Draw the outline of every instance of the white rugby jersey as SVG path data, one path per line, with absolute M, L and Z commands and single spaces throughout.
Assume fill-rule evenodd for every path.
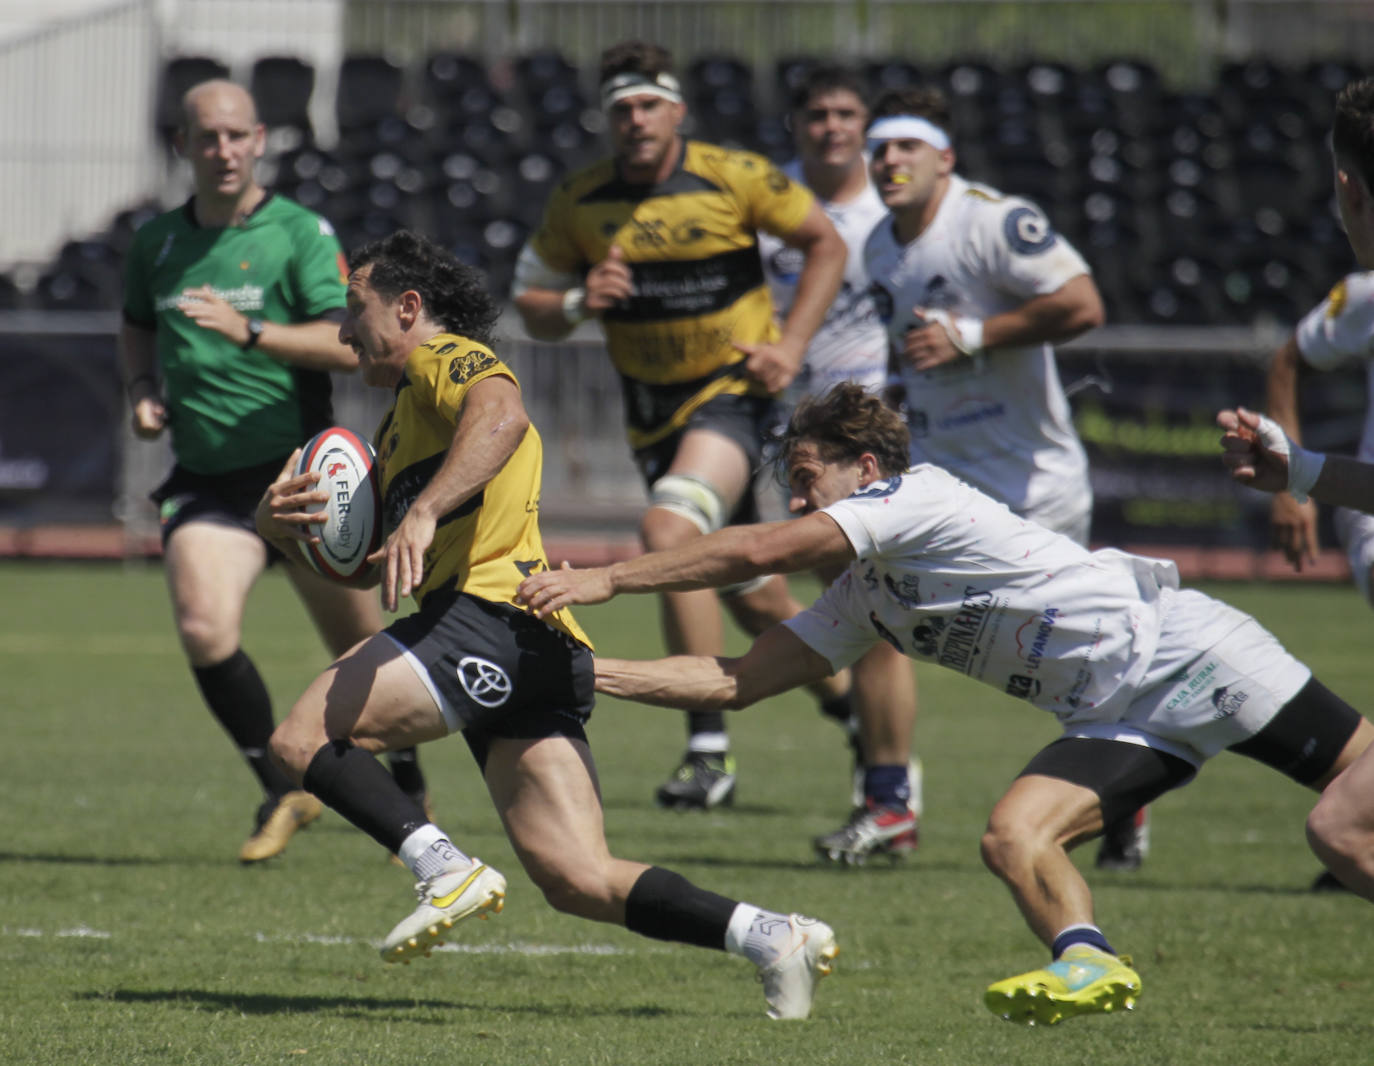
M 852 663 L 882 638 L 909 657 L 949 667 L 1055 714 L 1064 722 L 1115 721 L 1124 713 L 1158 646 L 1161 622 L 1160 589 L 1178 587 L 1177 567 L 1171 562 L 1130 555 L 1113 549 L 1093 552 L 1022 517 L 936 466 L 923 463 L 897 477 L 876 482 L 823 510 L 840 525 L 858 557 L 814 605 L 783 624 L 837 669 Z
M 1367 410 L 1359 451 L 1359 459 L 1374 462 L 1374 271 L 1351 273 L 1336 284 L 1325 300 L 1302 319 L 1296 330 L 1297 345 L 1305 361 L 1317 369 L 1328 370 L 1348 362 L 1367 360 Z
M 912 434 L 912 463 L 935 462 L 1022 514 L 1030 512 L 1053 525 L 1091 507 L 1086 457 L 1075 431 L 1049 343 L 1017 348 L 1000 348 L 919 374 L 900 359 Z M 953 175 L 934 220 L 914 242 L 899 245 L 891 223 L 876 227 L 865 248 L 865 259 L 892 345 L 900 352 L 905 333 L 919 322 L 915 308 L 931 308 L 980 319 L 1021 306 L 1030 299 L 1055 292 L 1073 278 L 1090 272 L 1085 260 L 1052 227 L 1041 211 L 1030 203 Z
M 888 212 L 870 182 L 861 195 L 843 204 L 816 199 L 848 247 L 848 257 L 841 287 L 807 349 L 802 369 L 780 398 L 790 410 L 805 396 L 819 395 L 841 381 L 853 381 L 875 392 L 886 383 L 888 352 L 886 328 L 878 316 L 864 263 L 863 248 L 876 223 Z M 760 232 L 758 241 L 766 278 L 779 316 L 784 317 L 791 310 L 803 262 L 803 254 L 770 234 Z M 800 161 L 796 159 L 780 168 L 794 181 L 805 184 Z

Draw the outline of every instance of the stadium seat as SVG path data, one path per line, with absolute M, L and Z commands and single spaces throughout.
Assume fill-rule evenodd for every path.
M 1037 111 L 1043 115 L 1058 116 L 1068 112 L 1080 98 L 1080 83 L 1083 77 L 1078 70 L 1063 63 L 1040 60 L 1034 60 L 1020 66 L 1013 75 L 1028 94 Z
M 751 147 L 758 120 L 758 115 L 753 96 L 753 72 L 751 67 L 732 55 L 708 54 L 693 60 L 686 69 L 685 84 L 689 110 L 695 121 L 695 128 L 692 135 L 706 140 L 734 146 Z
M 287 56 L 263 56 L 253 63 L 250 80 L 250 90 L 256 102 L 260 120 L 270 129 L 285 127 L 299 132 L 306 141 L 313 139 L 313 131 L 309 113 L 309 105 L 315 82 L 315 72 L 312 66 L 299 58 Z
M 1300 77 L 1307 94 L 1309 120 L 1315 129 L 1325 132 L 1330 126 L 1333 113 L 1335 97 L 1344 86 L 1362 76 L 1366 71 L 1365 65 L 1350 59 L 1326 58 L 1312 61 L 1302 71 Z
M 491 84 L 485 64 L 478 56 L 448 51 L 431 54 L 425 62 L 422 77 L 426 98 L 443 113 L 461 109 L 462 96 L 475 89 L 494 99 L 496 94 Z
M 870 88 L 871 96 L 875 99 L 888 91 L 898 91 L 924 84 L 929 80 L 914 63 L 899 57 L 886 57 L 871 61 L 866 64 L 863 71 Z
M 565 169 L 561 161 L 543 152 L 536 151 L 525 154 L 516 161 L 513 168 L 510 195 L 515 217 L 531 229 L 537 224 L 542 216 L 545 205 L 555 186 L 562 179 Z
M 1119 128 L 1133 134 L 1140 134 L 1149 129 L 1157 112 L 1162 86 L 1160 75 L 1155 67 L 1147 61 L 1133 58 L 1117 58 L 1101 62 L 1093 67 L 1090 77 L 1084 80 L 1103 92 L 1113 111 Z
M 0 311 L 16 311 L 26 309 L 28 300 L 25 293 L 15 280 L 8 274 L 0 273 Z
M 122 257 L 127 251 L 138 229 L 161 213 L 160 205 L 150 202 L 146 202 L 116 213 L 102 238 Z
M 1145 293 L 1140 306 L 1145 322 L 1162 325 L 1204 326 L 1217 323 L 1222 318 L 1219 308 L 1207 300 L 1205 294 L 1199 287 L 1183 286 L 1162 282 L 1149 288 Z
M 229 67 L 214 57 L 202 56 L 180 56 L 170 59 L 164 67 L 160 79 L 155 110 L 155 125 L 164 143 L 171 146 L 175 132 L 182 122 L 182 100 L 187 90 L 204 81 L 217 78 L 228 78 Z
M 518 89 L 532 99 L 536 99 L 547 89 L 555 85 L 571 86 L 580 89 L 581 75 L 577 67 L 558 50 L 549 48 L 538 50 L 518 57 L 514 63 L 515 79 Z
M 780 115 L 790 110 L 792 95 L 799 90 L 812 70 L 819 66 L 825 61 L 815 56 L 807 55 L 791 55 L 778 58 L 775 63 L 774 90 L 775 94 L 774 111 Z
M 34 293 L 34 303 L 37 309 L 47 311 L 96 311 L 117 309 L 120 305 L 120 293 L 118 287 L 109 287 L 103 271 L 89 269 L 79 264 L 58 264 L 40 277 Z
M 380 55 L 355 54 L 344 57 L 339 68 L 336 101 L 336 116 L 341 134 L 375 126 L 384 118 L 401 116 L 404 73 L 401 67 L 388 58 Z

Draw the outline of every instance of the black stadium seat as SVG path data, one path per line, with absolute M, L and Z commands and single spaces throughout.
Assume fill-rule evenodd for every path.
M 249 87 L 257 106 L 259 118 L 269 129 L 284 128 L 298 131 L 306 141 L 312 138 L 312 125 L 309 114 L 309 105 L 315 83 L 315 72 L 312 66 L 299 58 L 290 56 L 264 56 L 253 63 Z
M 165 144 L 170 144 L 183 119 L 182 100 L 187 90 L 203 81 L 229 77 L 229 68 L 217 59 L 206 56 L 179 56 L 169 60 L 163 69 L 159 84 L 155 113 L 156 127 Z
M 400 115 L 405 71 L 398 65 L 383 55 L 347 55 L 340 64 L 336 101 L 336 115 L 341 133 L 374 126 L 386 118 Z

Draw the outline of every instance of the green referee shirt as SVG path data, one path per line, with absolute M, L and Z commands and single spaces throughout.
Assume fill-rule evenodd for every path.
M 196 223 L 192 201 L 152 220 L 138 230 L 126 259 L 124 315 L 129 324 L 154 331 L 168 409 L 173 450 L 180 465 L 198 474 L 217 474 L 281 458 L 331 421 L 329 374 L 290 367 L 255 349 L 243 350 L 225 336 L 197 325 L 176 306 L 184 291 L 206 285 L 246 316 L 286 324 L 315 320 L 345 305 L 346 267 L 339 243 L 328 221 L 292 201 L 271 193 L 239 226 L 209 229 Z

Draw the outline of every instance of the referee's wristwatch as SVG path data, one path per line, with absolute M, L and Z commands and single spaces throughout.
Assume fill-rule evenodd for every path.
M 264 329 L 264 324 L 263 320 L 255 318 L 248 318 L 247 323 L 248 335 L 246 341 L 240 346 L 244 351 L 253 348 L 259 341 Z

